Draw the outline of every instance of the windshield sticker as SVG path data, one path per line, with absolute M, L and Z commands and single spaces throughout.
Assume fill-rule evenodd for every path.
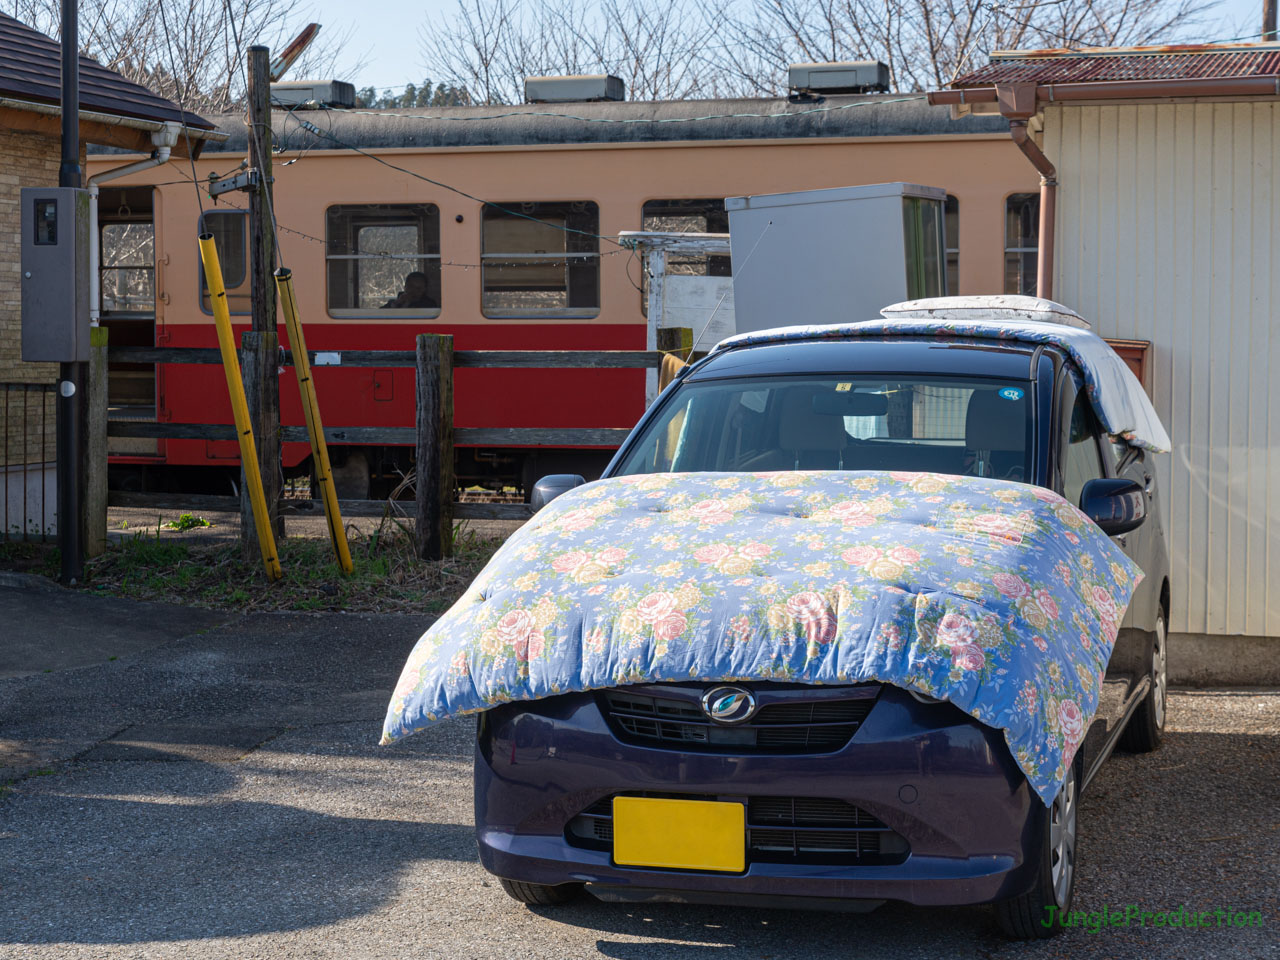
M 997 394 L 1002 398 L 1015 401 L 1023 399 L 1024 394 L 1024 390 L 1014 387 L 1007 387 L 1000 390 Z

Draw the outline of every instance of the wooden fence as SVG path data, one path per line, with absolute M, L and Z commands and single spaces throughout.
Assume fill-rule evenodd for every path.
M 455 502 L 454 444 L 482 446 L 619 446 L 631 428 L 458 428 L 453 425 L 453 370 L 460 368 L 659 368 L 662 351 L 564 351 L 452 350 L 453 336 L 421 334 L 415 351 L 340 351 L 342 367 L 412 367 L 416 369 L 417 421 L 414 427 L 358 426 L 324 426 L 328 443 L 407 445 L 416 446 L 417 501 L 415 514 L 418 551 L 423 558 L 434 559 L 451 554 L 453 522 L 458 519 L 526 519 L 532 514 L 529 504 Z M 105 437 L 160 439 L 236 440 L 233 425 L 160 422 L 107 421 L 105 409 L 90 414 Z M 106 506 L 211 510 L 240 510 L 239 498 L 230 497 L 110 491 L 101 505 L 89 504 L 88 510 L 105 512 Z M 108 347 L 107 360 L 112 363 L 221 364 L 218 349 L 184 348 Z M 383 516 L 388 502 L 380 500 L 340 501 L 343 517 Z M 323 508 L 319 501 L 281 500 L 281 514 L 319 513 Z M 281 442 L 307 442 L 305 426 L 280 426 Z M 281 350 L 281 365 L 291 364 L 290 351 Z M 308 351 L 314 366 L 317 352 L 331 356 L 323 351 Z

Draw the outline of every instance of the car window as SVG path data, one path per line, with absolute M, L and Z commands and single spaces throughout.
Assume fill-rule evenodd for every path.
M 746 378 L 682 384 L 654 421 L 649 423 L 618 471 L 619 475 L 656 472 L 875 469 L 936 472 L 1028 480 L 1030 405 L 1025 385 L 994 380 L 860 375 Z
M 1099 452 L 1093 416 L 1086 393 L 1078 392 L 1071 414 L 1068 439 L 1063 466 L 1064 489 L 1063 495 L 1071 504 L 1079 505 L 1083 487 L 1090 480 L 1105 476 Z

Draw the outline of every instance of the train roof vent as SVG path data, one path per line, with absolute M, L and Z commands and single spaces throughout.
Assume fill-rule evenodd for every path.
M 789 65 L 789 87 L 792 94 L 809 95 L 888 92 L 890 83 L 890 73 L 887 65 L 879 61 L 851 61 L 847 62 L 801 63 Z
M 558 103 L 592 101 L 625 101 L 625 84 L 620 78 L 610 75 L 576 75 L 572 76 L 550 76 L 526 78 L 524 84 L 525 101 L 531 103 Z
M 293 109 L 317 109 L 325 107 L 355 108 L 355 89 L 353 84 L 343 81 L 333 80 L 328 82 L 316 81 L 296 81 L 272 83 L 270 87 L 271 100 L 274 105 L 287 107 Z

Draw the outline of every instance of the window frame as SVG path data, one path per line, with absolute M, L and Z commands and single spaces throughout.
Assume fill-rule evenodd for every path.
M 213 231 L 205 228 L 204 219 L 212 215 L 228 216 L 233 215 L 242 217 L 244 247 L 243 268 L 243 277 L 232 287 L 227 287 L 229 316 L 252 316 L 252 309 L 238 310 L 230 309 L 232 290 L 239 290 L 249 283 L 250 265 L 249 232 L 248 209 L 234 207 L 224 208 L 204 211 L 200 216 L 199 225 L 200 232 L 213 235 Z M 211 306 L 206 306 L 207 286 L 205 279 L 203 260 L 198 257 L 196 276 L 196 293 L 197 303 L 202 313 L 213 317 Z M 226 287 L 226 272 L 223 268 L 224 287 Z M 222 253 L 218 250 L 221 267 Z
M 909 300 L 923 299 L 944 295 L 946 288 L 946 259 L 945 200 L 908 194 L 901 196 L 902 207 L 904 271 L 906 295 Z M 925 210 L 935 206 L 937 214 L 934 231 L 929 230 Z M 928 253 L 932 242 L 936 242 L 936 264 L 933 270 L 929 269 Z M 936 290 L 929 289 L 929 275 L 935 273 Z M 935 234 L 931 242 L 928 233 Z
M 98 276 L 92 281 L 98 284 L 98 301 L 100 305 L 100 313 L 103 318 L 136 319 L 153 319 L 156 311 L 155 263 L 156 241 L 155 221 L 152 217 L 136 215 L 128 218 L 112 218 L 98 223 L 98 248 L 100 252 L 98 260 Z M 147 226 L 151 228 L 152 255 L 149 262 L 107 266 L 106 261 L 106 245 L 104 241 L 105 231 L 114 226 Z M 106 309 L 107 300 L 103 281 L 107 272 L 145 270 L 150 276 L 150 306 L 144 309 L 132 310 Z
M 943 204 L 943 216 L 944 246 L 943 254 L 946 295 L 951 296 L 959 295 L 960 261 L 960 249 L 959 245 L 960 229 L 959 198 L 955 195 L 948 193 Z M 947 227 L 950 206 L 954 208 L 955 222 L 954 237 Z M 955 289 L 951 289 L 950 277 L 952 270 L 952 259 L 954 255 Z
M 1114 461 L 1104 453 L 1102 439 L 1104 435 L 1086 391 L 1077 387 L 1072 377 L 1064 370 L 1063 406 L 1058 419 L 1060 431 L 1059 454 L 1059 493 L 1067 500 L 1067 460 L 1072 445 L 1070 440 L 1072 415 L 1077 404 L 1083 397 L 1089 433 L 1100 470 L 1098 478 L 1106 478 L 1114 475 Z M 1079 496 L 1071 505 L 1079 507 Z
M 588 320 L 598 318 L 603 308 L 603 258 L 600 246 L 601 202 L 595 197 L 566 200 L 483 201 L 480 220 L 480 316 L 493 320 Z M 564 306 L 545 309 L 500 309 L 491 311 L 484 302 L 487 293 L 486 270 L 491 269 L 485 262 L 557 260 L 564 260 Z M 527 220 L 547 224 L 561 231 L 564 236 L 564 252 L 551 254 L 486 252 L 486 226 L 491 222 Z M 593 306 L 575 307 L 569 305 L 571 282 L 569 263 L 574 260 L 595 263 L 595 302 Z M 535 208 L 558 207 L 566 209 L 565 220 L 576 204 L 589 205 L 594 208 L 595 231 L 577 231 L 573 228 L 557 226 L 542 218 L 552 215 L 545 209 L 525 214 L 520 209 L 527 206 Z M 579 236 L 590 237 L 594 251 L 570 251 L 570 238 Z
M 438 319 L 443 312 L 443 244 L 440 206 L 430 201 L 399 203 L 334 203 L 324 207 L 324 282 L 326 313 L 330 318 L 346 320 L 357 319 L 387 320 L 406 319 Z M 365 307 L 333 307 L 330 271 L 332 263 L 383 259 L 401 260 L 411 264 L 432 261 L 436 264 L 436 283 L 439 293 L 437 306 L 417 308 Z M 369 217 L 345 221 L 355 244 L 361 230 L 371 227 L 397 225 L 390 212 L 397 209 L 410 210 L 419 208 L 428 208 L 411 220 L 406 216 L 402 225 L 418 225 L 430 221 L 433 210 L 436 229 L 435 243 L 438 253 L 420 253 L 413 256 L 390 256 L 378 254 L 334 254 L 329 251 L 334 241 L 330 234 L 330 220 L 332 212 L 346 209 L 370 211 Z M 423 237 L 419 245 L 430 249 L 430 238 Z M 387 215 L 378 218 L 371 213 L 376 210 L 386 211 Z M 359 274 L 358 267 L 353 280 L 358 288 Z M 427 272 L 411 270 L 407 272 Z
M 1037 229 L 1035 246 L 1010 246 L 1009 223 L 1010 205 L 1015 198 L 1025 198 L 1034 203 L 1036 211 L 1036 222 L 1039 223 L 1039 214 L 1040 194 L 1036 192 L 1014 191 L 1004 196 L 1003 201 L 1002 221 L 1003 227 L 1002 267 L 1004 295 L 1024 295 L 1039 296 L 1038 276 L 1032 276 L 1033 293 L 1024 293 L 1021 283 L 1016 291 L 1008 289 L 1008 260 L 1011 255 L 1022 256 L 1039 253 L 1039 238 Z M 1022 277 L 1022 269 L 1020 265 L 1018 276 Z

